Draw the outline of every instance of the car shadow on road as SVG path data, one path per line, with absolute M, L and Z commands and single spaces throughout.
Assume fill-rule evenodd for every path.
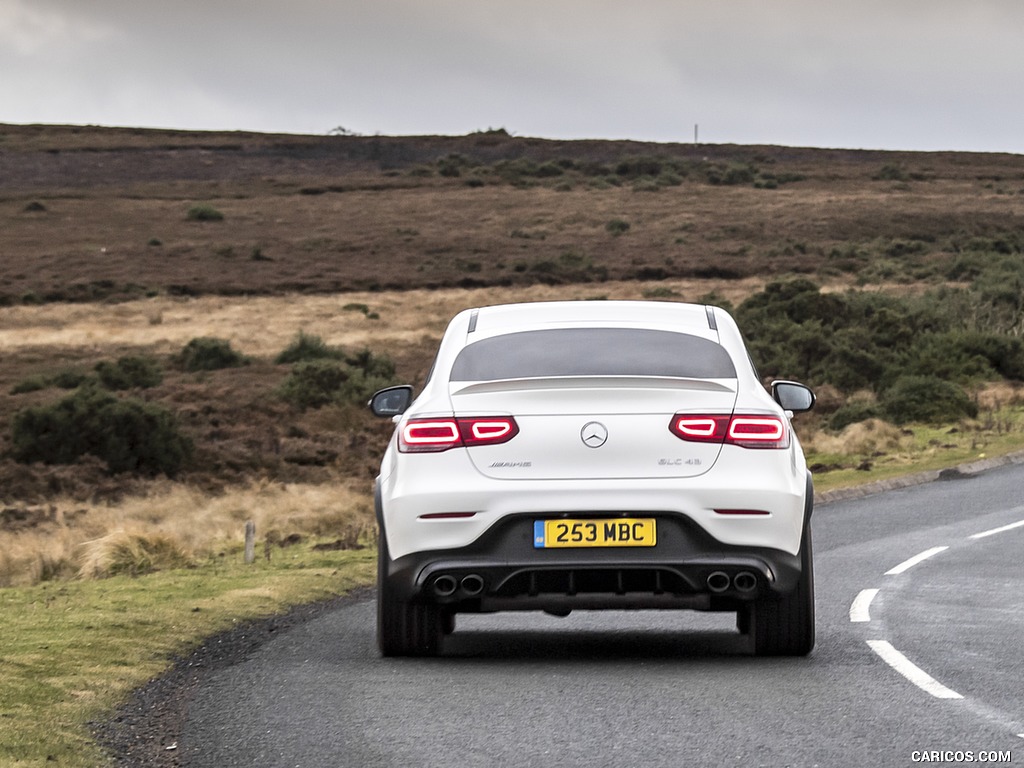
M 608 631 L 594 630 L 577 632 L 525 630 L 458 631 L 446 639 L 442 655 L 446 658 L 539 660 L 586 661 L 637 659 L 699 659 L 750 656 L 753 651 L 750 637 L 737 632 L 679 631 L 652 630 L 648 631 Z

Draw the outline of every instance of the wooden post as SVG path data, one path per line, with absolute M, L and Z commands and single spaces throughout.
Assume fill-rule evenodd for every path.
M 245 547 L 244 562 L 247 564 L 253 564 L 255 557 L 255 522 L 251 520 L 246 522 L 245 531 Z

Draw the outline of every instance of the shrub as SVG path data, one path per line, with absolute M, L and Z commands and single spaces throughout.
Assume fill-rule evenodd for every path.
M 727 166 L 717 165 L 711 165 L 706 170 L 706 177 L 708 182 L 713 185 L 736 185 L 754 183 L 757 173 L 756 169 L 749 165 L 732 164 Z
M 542 164 L 536 168 L 535 175 L 539 178 L 551 178 L 563 175 L 564 169 L 557 163 L 549 161 Z
M 209 371 L 245 365 L 248 361 L 246 357 L 232 348 L 229 341 L 213 337 L 199 337 L 191 340 L 175 358 L 176 365 L 187 372 Z
M 662 173 L 665 163 L 662 159 L 652 157 L 643 156 L 639 157 L 629 157 L 623 158 L 616 164 L 615 173 L 620 176 L 630 178 L 635 178 L 643 176 L 657 176 Z
M 35 375 L 20 381 L 14 385 L 10 391 L 11 395 L 25 394 L 42 390 L 48 388 L 50 382 L 44 377 L 39 375 Z
M 295 365 L 287 378 L 277 392 L 282 399 L 301 410 L 324 407 L 337 399 L 344 385 L 349 379 L 349 372 L 343 364 L 335 361 L 322 359 L 299 362 Z
M 394 383 L 395 366 L 387 356 L 375 356 L 368 348 L 342 360 L 332 359 L 317 359 L 297 363 L 278 391 L 278 395 L 287 402 L 302 410 L 321 407 L 332 404 L 363 403 L 376 391 Z
M 961 380 L 978 375 L 979 369 L 974 359 L 966 360 L 964 366 L 945 364 L 955 358 L 943 344 L 953 322 L 947 302 L 930 297 L 903 299 L 872 293 L 821 294 L 815 284 L 803 279 L 769 284 L 764 291 L 745 300 L 737 310 L 737 319 L 749 341 L 752 354 L 763 376 L 800 378 L 814 384 L 830 383 L 845 392 L 866 387 L 879 392 L 889 387 L 899 376 L 909 373 L 935 373 L 928 370 L 929 360 L 944 359 L 939 377 Z M 928 351 L 942 350 L 938 357 Z
M 906 172 L 901 166 L 894 164 L 885 164 L 873 178 L 875 180 L 900 181 L 905 181 L 909 178 Z
M 342 349 L 327 345 L 320 336 L 308 334 L 300 330 L 294 340 L 275 359 L 276 364 L 289 364 L 304 361 L 327 359 L 344 359 L 344 353 Z
M 135 388 L 149 388 L 157 386 L 163 381 L 163 375 L 158 362 L 152 358 L 127 356 L 121 358 L 115 363 L 104 361 L 98 363 L 95 367 L 100 383 L 109 389 L 116 390 L 123 390 Z
M 963 417 L 973 417 L 977 415 L 977 406 L 959 386 L 932 376 L 902 376 L 880 396 L 880 406 L 891 421 L 897 424 L 904 424 L 910 422 L 923 422 L 936 424 L 947 423 Z
M 14 385 L 10 392 L 13 395 L 28 393 L 38 391 L 52 387 L 68 390 L 75 389 L 94 379 L 87 374 L 68 369 L 58 372 L 52 376 L 34 375 L 23 380 Z
M 77 371 L 69 370 L 65 370 L 57 373 L 50 380 L 51 384 L 59 388 L 68 390 L 75 389 L 90 381 L 90 377 L 86 374 Z
M 839 407 L 830 418 L 828 424 L 832 430 L 840 431 L 853 424 L 879 417 L 879 409 L 874 403 L 858 402 L 852 402 Z
M 12 424 L 12 452 L 15 459 L 24 463 L 69 464 L 86 455 L 92 455 L 105 462 L 110 472 L 132 472 L 147 475 L 165 474 L 172 477 L 182 468 L 192 452 L 192 442 L 180 433 L 172 414 L 159 406 L 129 399 L 122 400 L 109 393 L 93 387 L 85 387 L 55 404 L 25 409 L 15 414 Z
M 375 356 L 369 349 L 364 349 L 347 359 L 348 365 L 358 369 L 366 376 L 387 379 L 393 378 L 395 374 L 395 365 L 386 355 Z
M 212 206 L 207 204 L 198 204 L 189 208 L 187 214 L 188 220 L 195 221 L 220 221 L 224 219 L 224 215 L 218 210 Z
M 613 219 L 606 222 L 605 229 L 614 236 L 618 236 L 628 231 L 631 226 L 628 222 L 621 219 Z
M 515 184 L 523 182 L 524 179 L 537 176 L 537 166 L 534 162 L 524 158 L 518 158 L 513 160 L 502 160 L 496 163 L 493 167 L 496 174 L 501 178 L 508 182 Z

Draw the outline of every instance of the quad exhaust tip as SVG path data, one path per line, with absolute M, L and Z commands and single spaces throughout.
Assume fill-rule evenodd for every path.
M 756 575 L 749 571 L 741 571 L 733 577 L 722 571 L 714 571 L 707 577 L 706 584 L 709 591 L 716 594 L 722 594 L 732 588 L 741 593 L 750 593 L 757 588 L 758 581 Z
M 729 576 L 725 572 L 719 571 L 715 571 L 708 576 L 706 581 L 708 589 L 714 593 L 723 593 L 729 588 L 731 581 Z
M 755 575 L 748 571 L 744 571 L 737 574 L 733 580 L 733 584 L 738 591 L 743 592 L 750 592 L 757 588 L 757 579 Z
M 481 576 L 475 574 L 471 574 L 464 577 L 461 583 L 462 591 L 469 596 L 476 596 L 482 593 L 484 588 L 484 582 Z
M 433 592 L 438 597 L 445 598 L 453 596 L 461 587 L 461 593 L 466 596 L 473 597 L 480 595 L 484 590 L 484 580 L 479 574 L 469 574 L 463 577 L 460 582 L 455 576 L 448 574 L 442 574 L 433 581 Z
M 454 594 L 458 587 L 458 583 L 454 577 L 449 575 L 440 575 L 434 582 L 433 588 L 436 595 L 440 597 L 448 597 Z

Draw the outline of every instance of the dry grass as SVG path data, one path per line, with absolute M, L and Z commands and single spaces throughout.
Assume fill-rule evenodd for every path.
M 848 456 L 868 456 L 880 453 L 891 453 L 909 448 L 912 442 L 899 428 L 878 419 L 869 419 L 865 421 L 849 425 L 837 434 L 830 434 L 823 431 L 816 431 L 801 439 L 805 449 L 815 453 Z
M 736 281 L 665 280 L 655 283 L 631 281 L 559 286 L 537 285 L 518 288 L 434 289 L 387 293 L 359 292 L 328 296 L 294 295 L 266 297 L 241 297 L 157 298 L 117 304 L 54 304 L 0 308 L 0 351 L 40 348 L 70 348 L 90 350 L 101 356 L 106 348 L 143 347 L 166 353 L 175 352 L 194 337 L 211 336 L 227 339 L 248 355 L 271 357 L 281 351 L 300 330 L 323 337 L 326 343 L 348 347 L 369 346 L 383 350 L 391 343 L 418 343 L 425 337 L 438 340 L 451 317 L 463 308 L 510 302 L 603 298 L 641 300 L 655 288 L 673 292 L 675 300 L 693 300 L 712 292 L 736 304 L 763 287 L 765 281 L 754 278 Z M 369 319 L 362 311 L 343 309 L 347 304 L 364 305 L 380 319 Z
M 343 480 L 331 485 L 286 485 L 264 482 L 231 489 L 228 493 L 213 495 L 199 489 L 165 481 L 154 484 L 147 495 L 125 499 L 118 503 L 88 504 L 57 498 L 48 506 L 25 509 L 28 522 L 17 530 L 0 530 L 0 586 L 21 586 L 73 575 L 89 578 L 121 573 L 139 573 L 186 565 L 191 562 L 223 554 L 242 545 L 246 520 L 254 520 L 263 558 L 272 556 L 281 547 L 311 538 L 333 540 L 340 549 L 373 542 L 374 524 L 368 489 Z

